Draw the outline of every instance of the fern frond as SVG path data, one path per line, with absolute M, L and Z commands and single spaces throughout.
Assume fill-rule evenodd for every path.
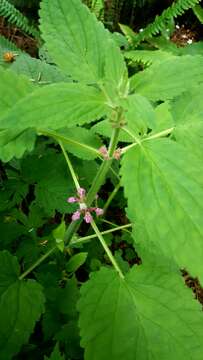
M 104 16 L 104 0 L 94 0 L 92 1 L 91 10 L 96 16 L 99 20 L 103 20 Z
M 197 5 L 201 0 L 178 0 L 172 4 L 169 8 L 165 9 L 161 15 L 156 17 L 153 23 L 151 23 L 141 32 L 133 37 L 133 41 L 134 45 L 138 45 L 140 42 L 157 34 L 161 31 L 162 31 L 166 28 L 167 24 L 171 19 L 181 15 L 187 10 Z
M 174 56 L 175 55 L 169 52 L 165 52 L 161 50 L 133 50 L 131 51 L 125 51 L 124 54 L 125 58 L 129 60 L 129 64 L 132 64 L 141 63 L 145 66 L 149 66 L 152 64 L 161 62 L 170 58 Z
M 31 25 L 30 24 L 27 18 L 18 10 L 10 3 L 6 0 L 1 0 L 0 3 L 0 16 L 1 16 L 7 19 L 8 22 L 16 26 L 20 29 L 29 34 L 37 38 L 39 37 L 39 33 L 35 27 Z
M 199 21 L 203 24 L 203 7 L 202 9 L 201 5 L 196 5 L 193 9 L 194 14 L 195 14 Z

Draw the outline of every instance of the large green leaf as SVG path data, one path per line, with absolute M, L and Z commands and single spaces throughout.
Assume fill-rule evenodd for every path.
M 8 287 L 6 291 L 2 294 L 0 302 L 0 359 L 10 360 L 14 354 L 18 352 L 23 344 L 27 342 L 31 333 L 32 333 L 35 323 L 39 318 L 44 309 L 44 298 L 41 286 L 33 280 L 28 280 L 27 282 L 21 281 L 17 281 Z
M 61 128 L 65 126 L 70 127 L 76 125 L 90 122 L 103 116 L 108 112 L 108 108 L 106 104 L 104 95 L 98 90 L 96 88 L 84 85 L 72 83 L 59 83 L 40 88 L 17 103 L 5 117 L 0 120 L 0 128 L 14 128 L 20 131 L 32 127 L 37 128 L 39 127 L 44 129 L 48 127 L 54 129 Z
M 203 153 L 203 98 L 203 86 L 201 85 L 194 90 L 184 94 L 175 100 L 172 104 L 172 112 L 175 123 L 175 127 L 174 134 L 177 141 L 181 143 L 188 148 L 188 150 L 195 154 L 201 158 Z
M 42 35 L 46 43 L 47 48 L 54 61 L 69 75 L 75 79 L 89 83 L 96 82 L 103 77 L 105 57 L 105 44 L 109 36 L 102 23 L 99 22 L 86 6 L 82 4 L 80 0 L 52 0 L 51 2 L 48 0 L 43 0 L 40 13 L 41 17 L 41 27 Z
M 156 139 L 158 140 L 149 141 L 140 146 L 128 151 L 123 159 L 121 172 L 126 196 L 128 199 L 128 215 L 131 220 L 136 226 L 136 241 L 145 243 L 149 245 L 153 243 L 160 247 L 164 254 L 175 259 L 180 267 L 188 269 L 191 274 L 195 276 L 199 276 L 203 283 L 203 269 L 202 265 L 203 257 L 203 224 L 202 220 L 203 214 L 203 180 L 202 161 L 192 155 L 181 145 L 168 139 Z
M 115 271 L 105 268 L 92 274 L 90 280 L 81 288 L 81 298 L 78 305 L 80 316 L 79 324 L 82 338 L 81 344 L 85 349 L 85 360 L 104 360 L 108 359 L 115 360 L 173 360 L 175 355 L 175 360 L 201 360 L 203 349 L 203 327 L 201 306 L 192 298 L 191 291 L 185 287 L 178 270 L 174 271 L 163 266 L 158 266 L 154 263 L 149 266 L 144 265 L 132 268 L 123 281 Z
M 16 103 L 30 92 L 33 90 L 33 86 L 31 84 L 29 80 L 21 76 L 17 76 L 16 74 L 11 71 L 7 71 L 0 67 L 0 76 L 1 80 L 0 85 L 0 117 L 7 111 L 13 107 L 15 103 Z
M 203 56 L 183 56 L 181 57 L 174 57 L 164 61 L 160 63 L 156 63 L 152 65 L 147 69 L 131 77 L 131 89 L 137 92 L 153 101 L 162 100 L 166 100 L 171 99 L 179 95 L 185 91 L 190 89 L 191 87 L 203 82 Z

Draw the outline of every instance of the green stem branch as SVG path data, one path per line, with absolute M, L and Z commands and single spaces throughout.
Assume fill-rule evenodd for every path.
M 70 241 L 70 242 L 68 246 L 73 247 L 71 246 L 77 245 L 82 243 L 87 242 L 92 239 L 97 237 L 96 233 L 91 235 L 86 236 L 84 237 L 76 239 L 78 240 Z M 118 226 L 112 229 L 106 230 L 102 232 L 101 233 L 100 231 L 101 235 L 105 235 L 116 231 L 120 231 L 120 230 L 124 231 L 128 228 L 132 227 L 132 225 L 131 224 L 128 224 L 124 225 Z
M 94 223 L 94 219 L 91 223 L 91 225 L 97 236 L 99 238 L 100 242 L 104 249 L 108 257 L 115 269 L 118 273 L 121 278 L 124 279 L 124 276 L 121 270 L 109 248 L 106 243 L 95 222 Z
M 48 257 L 52 254 L 54 253 L 57 248 L 56 246 L 50 249 L 43 255 L 34 263 L 24 272 L 19 276 L 19 280 L 22 280 L 23 279 L 32 271 L 38 266 Z

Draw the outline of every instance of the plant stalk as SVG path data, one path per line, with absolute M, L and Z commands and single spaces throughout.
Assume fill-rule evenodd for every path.
M 97 236 L 99 238 L 100 242 L 104 249 L 107 255 L 115 269 L 118 273 L 121 278 L 124 279 L 124 275 L 121 270 L 109 248 L 106 243 L 95 222 L 94 223 L 94 219 L 91 223 L 91 225 Z

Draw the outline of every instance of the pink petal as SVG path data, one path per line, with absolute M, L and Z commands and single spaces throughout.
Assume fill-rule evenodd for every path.
M 86 190 L 83 188 L 79 188 L 77 191 L 78 195 L 80 198 L 84 198 L 86 194 Z
M 90 212 L 87 211 L 84 217 L 84 219 L 86 222 L 87 223 L 91 223 L 93 219 L 90 213 Z
M 68 203 L 73 203 L 78 202 L 78 199 L 75 197 L 69 197 L 67 200 Z
M 104 212 L 103 209 L 99 208 L 97 208 L 96 207 L 95 212 L 97 216 L 103 215 Z
M 76 220 L 80 219 L 80 214 L 81 216 L 80 211 L 77 211 L 73 213 L 72 217 L 72 221 L 76 221 Z

